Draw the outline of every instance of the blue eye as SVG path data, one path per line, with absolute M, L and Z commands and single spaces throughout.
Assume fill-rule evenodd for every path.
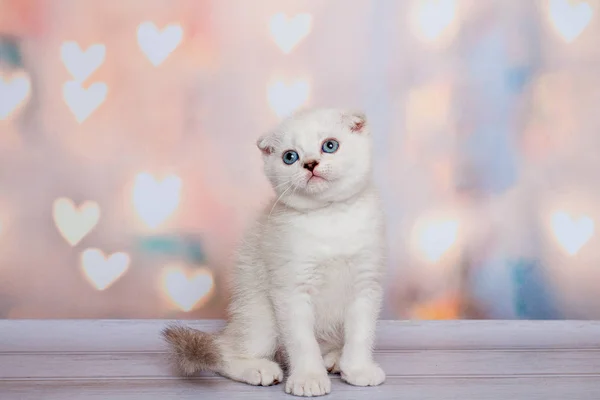
M 297 152 L 290 150 L 284 153 L 282 157 L 284 163 L 288 165 L 292 165 L 293 164 L 297 161 L 299 157 Z
M 323 143 L 322 147 L 322 151 L 326 153 L 334 153 L 338 150 L 339 146 L 339 142 L 333 139 L 328 139 Z

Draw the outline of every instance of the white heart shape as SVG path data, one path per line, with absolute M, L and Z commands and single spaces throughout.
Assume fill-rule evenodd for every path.
M 594 221 L 589 217 L 585 215 L 576 220 L 574 219 L 568 214 L 564 212 L 556 212 L 552 215 L 551 222 L 553 232 L 556 239 L 563 249 L 570 255 L 574 255 L 590 240 L 594 233 Z
M 183 37 L 183 28 L 178 24 L 174 24 L 168 25 L 160 32 L 153 22 L 147 21 L 140 24 L 137 31 L 137 37 L 138 43 L 142 51 L 154 66 L 160 65 L 179 45 Z
M 312 25 L 312 16 L 307 13 L 298 14 L 291 18 L 289 18 L 283 13 L 279 13 L 272 16 L 269 25 L 271 36 L 277 45 L 285 54 L 289 54 L 298 43 L 310 33 Z
M 31 85 L 28 77 L 23 75 L 13 76 L 9 81 L 0 75 L 0 120 L 5 120 L 23 104 L 30 94 Z
M 55 200 L 53 204 L 53 219 L 58 230 L 66 241 L 73 246 L 80 242 L 98 223 L 100 216 L 100 210 L 99 206 L 96 202 L 86 201 L 77 208 L 71 199 L 62 197 Z
M 106 289 L 125 273 L 129 266 L 130 258 L 126 253 L 118 252 L 106 257 L 102 251 L 98 249 L 86 249 L 81 255 L 81 266 L 85 277 L 96 289 L 101 291 Z
M 178 207 L 180 200 L 180 195 L 182 184 L 181 179 L 174 175 L 168 176 L 159 182 L 151 174 L 145 173 L 140 173 L 136 178 L 133 191 L 133 203 L 136 211 L 146 225 L 151 228 L 156 228 L 164 222 Z
M 420 0 L 415 5 L 414 17 L 421 36 L 428 41 L 432 41 L 438 38 L 450 25 L 456 19 L 456 0 Z
M 549 0 L 549 18 L 556 30 L 564 39 L 568 43 L 573 42 L 586 28 L 592 19 L 593 11 L 592 7 L 586 2 L 575 4 L 567 0 Z
M 310 87 L 308 82 L 304 80 L 298 80 L 290 84 L 287 84 L 281 81 L 277 81 L 269 86 L 267 95 L 269 104 L 271 108 L 278 117 L 282 118 L 290 115 L 307 101 L 310 93 Z
M 207 296 L 211 291 L 213 287 L 213 280 L 211 272 L 206 269 L 201 269 L 194 272 L 187 272 L 180 268 L 171 268 L 164 273 L 163 283 L 165 292 L 177 307 L 186 312 L 190 311 L 197 305 L 199 301 Z
M 87 119 L 103 102 L 106 99 L 108 88 L 106 84 L 101 82 L 94 83 L 85 90 L 78 81 L 68 81 L 63 86 L 63 97 L 67 105 L 71 110 L 75 116 L 76 120 L 81 123 Z
M 431 262 L 438 262 L 446 252 L 454 245 L 457 240 L 459 227 L 459 222 L 456 220 L 440 220 L 417 224 L 415 231 L 418 249 L 425 258 Z
M 62 44 L 61 49 L 61 58 L 66 68 L 72 76 L 77 82 L 83 82 L 104 62 L 106 50 L 104 44 L 95 44 L 89 47 L 86 51 L 82 51 L 78 43 L 74 41 L 67 41 Z

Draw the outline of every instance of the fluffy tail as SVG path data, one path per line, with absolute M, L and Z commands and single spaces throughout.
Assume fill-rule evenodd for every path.
M 222 355 L 214 335 L 191 328 L 179 325 L 172 325 L 165 328 L 162 332 L 162 336 L 169 345 L 174 363 L 180 373 L 190 376 L 200 371 L 217 371 L 222 364 Z

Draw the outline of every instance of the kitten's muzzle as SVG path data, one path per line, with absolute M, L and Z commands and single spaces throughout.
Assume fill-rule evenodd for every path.
M 315 160 L 310 160 L 312 161 L 308 161 L 303 164 L 303 167 L 311 172 L 319 165 L 319 162 Z

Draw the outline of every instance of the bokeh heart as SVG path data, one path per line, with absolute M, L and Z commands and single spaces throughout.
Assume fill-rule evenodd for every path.
M 100 216 L 100 207 L 96 202 L 90 201 L 85 201 L 77 208 L 73 201 L 68 198 L 62 197 L 55 200 L 53 204 L 53 219 L 58 230 L 65 240 L 73 247 L 82 240 L 98 223 Z
M 278 80 L 271 84 L 268 88 L 268 101 L 271 108 L 279 118 L 283 118 L 291 114 L 306 103 L 308 100 L 310 92 L 310 84 L 305 80 L 298 80 L 288 83 Z
M 456 0 L 418 0 L 413 3 L 413 8 L 410 14 L 410 23 L 416 35 L 426 41 L 432 41 L 436 40 L 442 36 L 456 19 L 457 9 Z
M 269 27 L 272 38 L 277 45 L 285 54 L 289 54 L 310 32 L 312 27 L 312 16 L 307 13 L 298 14 L 293 17 L 289 18 L 283 13 L 279 13 L 272 16 L 270 20 Z
M 138 215 L 147 226 L 153 229 L 161 225 L 179 206 L 182 183 L 180 178 L 174 175 L 170 175 L 159 181 L 155 177 L 148 173 L 139 173 L 136 178 L 133 190 L 133 204 Z
M 581 249 L 592 237 L 594 233 L 595 227 L 594 221 L 588 215 L 583 215 L 578 218 L 574 218 L 568 213 L 561 211 L 556 211 L 551 218 L 551 224 L 553 233 L 560 246 L 571 256 L 577 254 Z
M 430 262 L 438 262 L 451 248 L 457 241 L 459 226 L 458 220 L 452 219 L 419 221 L 415 226 L 413 232 L 414 238 L 419 255 L 423 257 Z
M 149 60 L 154 66 L 158 66 L 165 61 L 170 54 L 178 47 L 183 37 L 183 28 L 178 24 L 172 24 L 168 25 L 161 30 L 151 21 L 147 21 L 139 24 L 137 31 L 137 38 L 139 47 Z
M 573 42 L 576 38 L 580 36 L 592 20 L 593 10 L 589 3 L 583 1 L 579 2 L 575 2 L 568 0 L 549 0 L 549 18 L 557 33 L 568 43 Z
M 86 51 L 82 51 L 78 43 L 73 41 L 66 41 L 61 46 L 61 58 L 66 68 L 72 76 L 77 82 L 84 82 L 97 68 L 101 66 L 105 59 L 106 47 L 102 44 L 95 44 L 90 46 Z
M 101 82 L 92 83 L 86 90 L 78 81 L 68 81 L 63 86 L 63 97 L 65 102 L 72 112 L 79 123 L 83 122 L 103 103 L 107 96 L 108 88 L 106 84 Z
M 130 263 L 130 259 L 129 255 L 123 252 L 114 253 L 107 257 L 101 250 L 93 248 L 87 249 L 81 254 L 81 267 L 85 277 L 91 285 L 100 291 L 104 290 L 110 286 L 126 272 Z
M 31 84 L 28 76 L 23 73 L 11 75 L 11 78 L 0 75 L 0 120 L 8 119 L 13 114 L 24 105 L 30 96 Z
M 162 280 L 162 283 L 165 293 L 176 307 L 186 312 L 190 311 L 194 308 L 199 306 L 201 302 L 207 300 L 213 288 L 213 278 L 210 270 L 203 268 L 195 270 L 190 270 L 180 266 L 170 266 L 165 269 Z

